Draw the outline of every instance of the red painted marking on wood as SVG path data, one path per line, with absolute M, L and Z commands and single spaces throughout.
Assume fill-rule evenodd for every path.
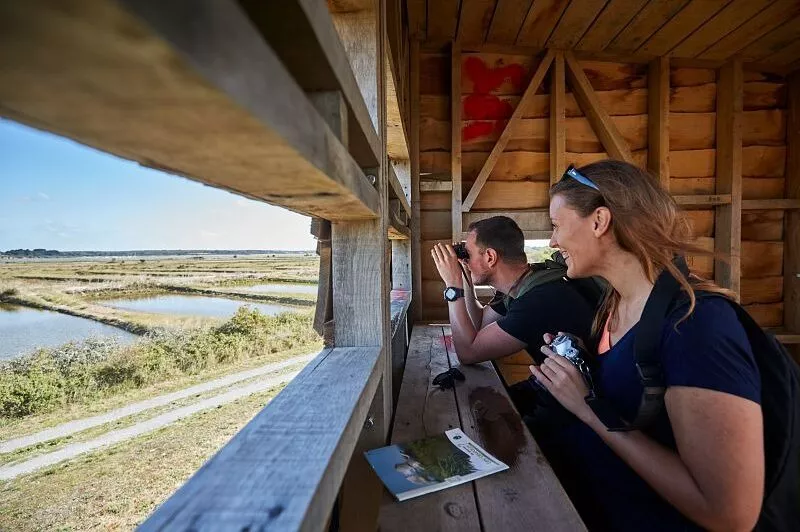
M 477 138 L 490 136 L 495 128 L 495 121 L 476 121 L 469 123 L 462 128 L 462 141 L 467 142 Z
M 482 59 L 475 57 L 468 57 L 464 63 L 464 71 L 467 77 L 473 84 L 473 91 L 476 93 L 487 94 L 497 89 L 508 79 L 516 89 L 520 89 L 523 85 L 526 73 L 525 70 L 521 64 L 515 63 L 493 67 L 489 67 Z
M 464 119 L 469 120 L 486 120 L 507 119 L 512 115 L 513 111 L 512 107 L 508 101 L 501 99 L 494 95 L 471 94 L 467 95 L 463 103 L 463 111 Z

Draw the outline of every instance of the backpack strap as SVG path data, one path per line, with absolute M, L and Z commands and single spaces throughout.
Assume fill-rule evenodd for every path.
M 666 386 L 659 351 L 664 321 L 681 292 L 681 286 L 676 278 L 665 269 L 659 276 L 642 312 L 634 342 L 634 352 L 636 368 L 643 387 L 643 392 L 635 419 L 629 422 L 620 417 L 606 399 L 598 396 L 589 396 L 586 401 L 598 417 L 610 431 L 628 431 L 640 429 L 651 424 L 663 409 Z M 688 277 L 689 273 L 688 267 L 683 257 L 676 257 L 674 262 L 683 275 Z

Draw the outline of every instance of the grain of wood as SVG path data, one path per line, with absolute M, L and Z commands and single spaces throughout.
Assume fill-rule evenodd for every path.
M 783 294 L 784 280 L 782 276 L 763 276 L 753 279 L 742 279 L 741 287 L 740 304 L 745 305 L 756 303 L 777 303 L 783 301 Z
M 787 330 L 796 334 L 800 334 L 800 209 L 786 212 L 785 223 L 785 234 L 784 279 L 785 309 L 784 324 Z M 800 77 L 796 72 L 789 77 L 789 90 L 787 136 L 787 152 L 785 198 L 800 202 Z M 800 356 L 800 349 L 795 348 L 795 354 Z
M 607 3 L 607 0 L 587 0 L 579 2 L 571 2 L 559 21 L 556 27 L 547 42 L 548 47 L 563 49 L 572 49 L 580 40 L 595 20 L 597 16 Z
M 451 47 L 451 153 L 451 179 L 452 183 L 451 198 L 451 216 L 452 238 L 454 242 L 460 239 L 462 217 L 461 219 L 462 201 L 462 116 L 461 93 L 461 71 L 462 61 L 460 43 L 454 42 Z
M 427 437 L 439 435 L 452 428 L 461 428 L 454 392 L 450 390 L 441 391 L 431 383 L 436 375 L 449 369 L 442 328 L 417 324 L 412 330 L 396 415 L 391 437 L 391 444 L 407 443 Z M 381 530 L 403 532 L 409 530 L 477 531 L 481 529 L 472 484 L 465 484 L 400 503 L 385 494 L 379 521 Z
M 641 9 L 647 2 L 647 0 L 610 0 L 593 24 L 575 47 L 575 50 L 598 52 L 604 50 L 617 35 Z
M 743 202 L 742 223 L 742 240 L 769 241 L 779 241 L 783 239 L 784 210 L 746 210 L 745 202 Z
M 725 36 L 697 56 L 706 59 L 718 59 L 723 60 L 727 59 L 768 33 L 781 24 L 794 17 L 800 13 L 800 4 L 795 0 L 778 0 Z
M 140 530 L 161 530 L 167 526 L 178 528 L 207 527 L 215 529 L 254 526 L 300 529 L 306 527 L 311 528 L 325 522 L 332 506 L 383 371 L 380 348 L 338 348 L 324 351 L 313 361 L 264 409 L 140 526 Z M 309 453 L 317 459 L 308 461 Z
M 582 67 L 570 52 L 565 53 L 567 78 L 579 103 L 606 150 L 612 157 L 632 163 L 631 150 L 610 117 L 601 107 L 595 95 L 592 87 Z
M 500 155 L 506 147 L 516 123 L 519 121 L 522 114 L 522 107 L 529 98 L 534 94 L 541 83 L 554 57 L 554 53 L 550 50 L 539 65 L 520 101 L 520 104 L 503 130 L 473 185 L 463 202 L 462 207 L 462 211 L 469 211 L 475 203 L 478 196 L 482 188 L 486 182 Z
M 497 4 L 497 0 L 462 0 L 457 40 L 463 44 L 479 44 L 484 42 Z
M 550 117 L 550 154 L 549 158 L 550 168 L 550 184 L 555 184 L 566 170 L 566 118 L 565 114 L 566 92 L 565 65 L 563 53 L 558 52 L 555 56 L 551 76 L 551 92 L 552 103 Z
M 2 5 L 0 99 L 5 116 L 67 137 L 111 153 L 250 197 L 328 219 L 369 218 L 379 211 L 379 199 L 357 164 L 330 131 L 282 62 L 235 4 L 211 2 L 200 14 L 197 6 L 179 1 L 162 10 L 147 1 L 128 6 L 138 17 L 114 2 L 71 3 L 71 17 L 64 17 L 62 3 L 39 1 Z M 182 24 L 192 15 L 193 25 Z M 124 67 L 109 69 L 110 63 Z
M 556 25 L 570 2 L 570 0 L 537 0 L 531 7 L 525 17 L 521 28 L 517 37 L 516 44 L 523 46 L 530 46 L 536 48 L 543 48 Z
M 659 178 L 662 187 L 669 192 L 669 156 L 670 152 L 669 135 L 670 91 L 669 82 L 670 76 L 669 57 L 660 57 L 650 63 L 648 75 L 648 148 L 648 170 Z
M 716 178 L 715 185 L 717 194 L 731 194 L 731 203 L 717 207 L 716 216 L 715 251 L 729 260 L 715 260 L 715 281 L 721 286 L 739 292 L 742 269 L 741 213 L 742 191 L 743 96 L 743 76 L 741 62 L 737 60 L 725 65 L 720 71 L 718 86 L 720 90 L 717 100 Z
M 498 0 L 496 8 L 491 23 L 486 40 L 491 43 L 508 44 L 514 43 L 531 5 L 532 0 Z
M 732 32 L 741 24 L 755 15 L 771 3 L 771 0 L 734 0 L 672 50 L 672 55 L 679 57 L 695 57 L 712 45 Z
M 460 0 L 439 0 L 432 2 L 427 2 L 427 41 L 433 41 L 444 42 L 452 40 L 456 35 Z
M 628 24 L 609 45 L 606 49 L 611 52 L 633 52 L 651 37 L 665 22 L 670 20 L 683 6 L 687 4 L 688 0 L 651 0 Z
M 717 12 L 728 4 L 731 0 L 692 0 L 637 49 L 637 53 L 650 54 L 657 56 L 664 56 L 684 39 L 714 16 Z
M 447 346 L 451 366 L 460 368 L 467 379 L 455 387 L 458 408 L 464 432 L 479 445 L 509 466 L 508 471 L 474 481 L 476 499 L 485 528 L 493 530 L 586 530 L 584 525 L 560 483 L 516 411 L 491 362 L 463 366 L 459 363 L 455 350 L 458 346 L 451 342 Z M 516 497 L 505 496 L 512 490 Z M 444 331 L 449 334 L 449 326 Z

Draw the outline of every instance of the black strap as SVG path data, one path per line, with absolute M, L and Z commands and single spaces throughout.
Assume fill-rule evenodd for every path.
M 666 385 L 659 350 L 664 321 L 676 298 L 681 293 L 681 286 L 677 279 L 665 269 L 659 276 L 642 312 L 634 342 L 635 362 L 638 374 L 643 387 L 643 392 L 635 419 L 629 422 L 614 414 L 614 410 L 605 398 L 593 397 L 586 401 L 610 431 L 625 431 L 636 430 L 650 425 L 662 410 Z M 688 266 L 682 257 L 676 257 L 674 264 L 686 278 L 689 274 Z

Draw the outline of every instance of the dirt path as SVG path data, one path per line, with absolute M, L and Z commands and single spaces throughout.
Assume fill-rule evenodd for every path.
M 302 362 L 308 362 L 319 353 L 316 352 L 298 356 L 281 362 L 269 364 L 253 369 L 240 372 L 206 382 L 181 390 L 128 405 L 97 416 L 72 421 L 29 435 L 0 442 L 0 454 L 9 453 L 18 449 L 34 445 L 54 439 L 60 438 L 133 415 L 150 409 L 170 404 L 171 402 L 226 386 L 283 369 Z
M 117 430 L 113 430 L 94 439 L 69 445 L 57 451 L 38 456 L 22 462 L 0 467 L 0 480 L 9 480 L 21 475 L 33 472 L 37 470 L 103 447 L 109 446 L 158 429 L 203 410 L 213 408 L 290 381 L 300 372 L 294 371 L 264 378 L 257 381 L 186 406 L 175 409 L 142 422 Z

